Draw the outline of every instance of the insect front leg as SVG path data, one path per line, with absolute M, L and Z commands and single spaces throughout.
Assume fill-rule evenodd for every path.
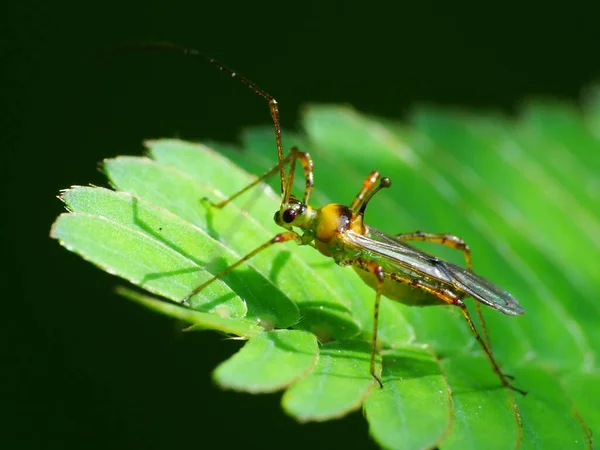
M 269 177 L 275 173 L 292 160 L 295 156 L 295 152 L 293 151 L 283 159 L 276 165 L 250 183 L 221 202 L 215 203 L 211 201 L 207 198 L 201 200 L 206 201 L 212 206 L 220 209 L 235 199 L 260 183 L 264 180 Z
M 305 184 L 303 199 L 303 204 L 307 205 L 310 199 L 314 185 L 313 166 L 313 162 L 308 152 L 301 152 L 295 145 L 291 150 L 290 156 L 291 160 L 290 165 L 290 173 L 288 174 L 288 178 L 283 191 L 283 204 L 288 204 L 291 194 L 295 170 L 295 165 L 296 161 L 299 161 L 303 169 Z
M 215 203 L 206 198 L 202 201 L 208 201 L 210 205 L 220 209 L 232 201 L 257 185 L 275 173 L 290 162 L 290 171 L 284 184 L 282 192 L 283 196 L 283 204 L 287 204 L 291 194 L 291 189 L 293 182 L 296 160 L 300 161 L 304 173 L 305 183 L 305 187 L 303 199 L 303 204 L 308 204 L 314 186 L 313 167 L 313 162 L 308 152 L 302 152 L 296 147 L 292 147 L 290 153 L 277 164 L 250 183 L 221 202 Z
M 254 256 L 262 251 L 275 244 L 287 242 L 291 240 L 301 243 L 301 237 L 295 231 L 289 231 L 287 232 L 283 232 L 278 234 L 243 257 L 208 280 L 194 289 L 191 293 L 182 300 L 182 303 L 187 304 L 189 299 L 217 280 L 226 275 L 241 264 L 249 260 Z

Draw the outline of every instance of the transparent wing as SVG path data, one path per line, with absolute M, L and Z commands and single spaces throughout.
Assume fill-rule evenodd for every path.
M 363 235 L 346 230 L 345 238 L 359 247 L 392 260 L 403 268 L 421 275 L 426 276 L 447 284 L 483 303 L 508 315 L 519 315 L 525 312 L 516 299 L 505 290 L 471 271 L 451 263 L 441 260 L 371 227 L 367 227 L 367 235 Z
M 368 233 L 367 235 L 358 234 L 351 231 L 346 231 L 345 238 L 359 247 L 387 258 L 407 269 L 415 274 L 425 275 L 448 284 L 452 284 L 452 280 L 447 271 L 443 269 L 441 265 L 437 264 L 438 259 L 413 247 L 385 234 L 378 230 L 371 227 L 367 227 Z

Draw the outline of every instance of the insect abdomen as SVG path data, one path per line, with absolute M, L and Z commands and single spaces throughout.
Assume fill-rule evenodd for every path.
M 409 283 L 412 278 L 403 273 L 401 274 L 393 273 L 388 276 L 386 274 L 382 290 L 382 295 L 392 300 L 400 302 L 409 306 L 428 306 L 432 305 L 447 304 L 435 296 L 428 293 Z M 375 275 L 356 266 L 353 266 L 354 269 L 364 282 L 375 290 L 377 286 L 377 281 Z

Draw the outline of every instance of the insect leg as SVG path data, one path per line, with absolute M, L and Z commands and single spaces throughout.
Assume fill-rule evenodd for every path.
M 439 244 L 456 249 L 462 252 L 464 256 L 467 269 L 472 270 L 472 263 L 471 252 L 469 247 L 464 240 L 454 235 L 443 233 L 430 233 L 419 231 L 399 234 L 395 237 L 401 241 L 421 241 Z
M 453 248 L 462 252 L 464 256 L 467 269 L 472 270 L 473 268 L 471 252 L 470 248 L 464 240 L 454 235 L 445 233 L 430 233 L 419 231 L 399 234 L 395 237 L 401 241 L 416 241 L 429 242 L 438 244 Z M 485 322 L 480 304 L 476 301 L 475 305 L 476 313 L 482 327 L 483 337 L 485 340 L 487 347 L 491 350 L 491 342 L 487 331 L 487 327 Z
M 228 197 L 224 200 L 218 203 L 214 203 L 209 201 L 211 205 L 217 208 L 222 208 L 229 203 L 255 186 L 279 170 L 283 166 L 295 158 L 295 153 L 293 148 L 291 153 L 284 158 L 276 165 L 250 183 L 240 190 Z
M 523 395 L 526 395 L 526 391 L 520 389 L 512 385 L 508 380 L 509 378 L 512 379 L 512 377 L 504 374 L 500 369 L 494 357 L 490 348 L 486 346 L 483 340 L 477 331 L 465 305 L 459 298 L 455 304 L 460 307 L 462 313 L 468 323 L 470 328 L 473 333 L 486 354 L 492 365 L 494 370 L 501 380 L 504 386 L 510 389 Z M 480 316 L 481 321 L 483 316 Z
M 301 152 L 295 145 L 291 150 L 291 156 L 290 171 L 283 194 L 283 204 L 287 204 L 290 198 L 293 181 L 296 160 L 298 160 L 302 166 L 305 180 L 305 187 L 303 199 L 303 203 L 307 206 L 314 187 L 313 166 L 313 162 L 308 152 Z
M 204 289 L 215 281 L 221 278 L 233 270 L 241 264 L 247 261 L 257 254 L 274 244 L 283 243 L 292 240 L 299 242 L 300 237 L 295 231 L 290 231 L 284 232 L 278 234 L 246 255 L 205 282 L 197 287 L 187 296 L 183 299 L 182 303 L 187 303 L 190 298 Z
M 358 193 L 350 206 L 351 211 L 354 213 L 359 213 L 363 215 L 369 202 L 377 192 L 378 192 L 383 188 L 389 188 L 391 185 L 391 180 L 386 177 L 380 178 L 380 173 L 377 171 L 372 171 L 366 179 L 364 180 L 362 189 Z M 375 187 L 375 183 L 379 180 L 379 184 Z
M 372 345 L 370 359 L 370 373 L 377 382 L 382 389 L 383 387 L 382 382 L 375 372 L 375 354 L 377 346 L 378 325 L 380 305 L 381 295 L 384 279 L 384 274 L 382 268 L 374 262 L 368 262 L 367 267 L 369 271 L 374 274 L 377 280 L 373 319 L 373 326 Z
M 210 202 L 211 205 L 220 209 L 264 180 L 275 173 L 283 166 L 290 162 L 290 170 L 285 183 L 283 193 L 284 193 L 283 204 L 287 204 L 289 200 L 294 174 L 296 160 L 299 160 L 303 168 L 305 179 L 305 189 L 303 203 L 307 204 L 313 189 L 314 184 L 313 177 L 313 163 L 308 152 L 302 152 L 296 147 L 292 147 L 290 153 L 284 158 L 277 165 L 273 167 L 240 190 L 220 202 L 216 203 Z
M 363 182 L 363 186 L 359 193 L 356 196 L 350 206 L 351 210 L 356 213 L 360 208 L 364 202 L 365 197 L 374 187 L 379 178 L 380 173 L 377 171 L 372 171 Z
M 504 387 L 506 387 L 523 395 L 526 395 L 526 392 L 514 386 L 508 381 L 509 377 L 503 374 L 491 351 L 479 334 L 471 318 L 466 306 L 458 296 L 452 292 L 448 290 L 430 286 L 418 279 L 415 279 L 411 281 L 406 281 L 410 284 L 436 296 L 447 303 L 458 306 L 466 320 L 473 334 L 485 353 L 492 366 L 494 371 L 500 379 Z
M 372 344 L 370 359 L 370 374 L 377 382 L 381 388 L 383 388 L 383 384 L 381 380 L 377 375 L 375 369 L 375 358 L 377 346 L 378 328 L 379 313 L 381 296 L 385 274 L 381 266 L 374 261 L 369 261 L 361 258 L 357 258 L 341 262 L 340 265 L 350 265 L 357 266 L 364 270 L 373 274 L 376 279 L 376 284 L 375 288 L 376 294 L 374 306 Z

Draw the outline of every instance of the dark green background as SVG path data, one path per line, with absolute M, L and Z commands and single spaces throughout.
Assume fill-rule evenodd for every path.
M 279 410 L 279 396 L 252 396 L 219 391 L 211 385 L 210 370 L 240 345 L 211 333 L 181 336 L 175 324 L 114 296 L 111 290 L 119 281 L 86 263 L 48 238 L 51 222 L 64 209 L 54 195 L 71 184 L 105 183 L 94 167 L 102 158 L 122 154 L 142 154 L 142 139 L 175 136 L 191 139 L 234 140 L 244 126 L 269 123 L 268 111 L 262 101 L 213 70 L 186 58 L 169 55 L 136 55 L 92 64 L 81 61 L 89 51 L 129 41 L 171 41 L 197 47 L 231 65 L 279 99 L 284 126 L 294 127 L 303 102 L 348 102 L 363 111 L 394 118 L 406 116 L 413 106 L 424 102 L 517 110 L 520 101 L 537 93 L 575 99 L 582 88 L 597 78 L 600 71 L 598 9 L 589 2 L 406 2 L 234 2 L 134 1 L 13 3 L 0 9 L 0 129 L 3 208 L 3 284 L 0 389 L 0 444 L 4 448 L 202 448 L 209 443 L 226 448 L 243 445 L 364 448 L 371 445 L 360 412 L 344 420 L 322 424 L 297 425 Z

